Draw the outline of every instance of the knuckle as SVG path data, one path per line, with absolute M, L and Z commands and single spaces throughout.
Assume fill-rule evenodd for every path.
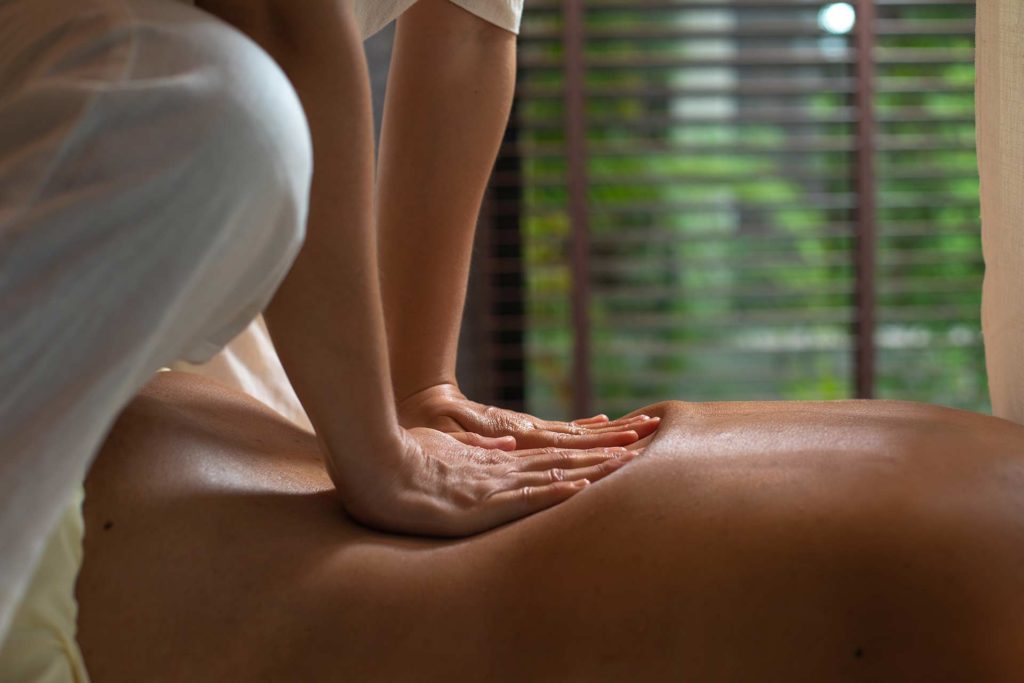
M 489 450 L 487 453 L 485 463 L 489 465 L 494 465 L 507 466 L 514 462 L 504 451 L 496 450 Z
M 479 503 L 486 493 L 485 482 L 480 477 L 468 472 L 469 475 L 459 483 L 450 486 L 445 493 L 445 497 L 449 502 L 453 506 L 460 510 L 464 510 L 473 507 Z
M 495 424 L 499 426 L 504 432 L 509 433 L 516 431 L 519 426 L 515 418 L 505 413 L 494 416 Z
M 469 452 L 467 457 L 468 461 L 474 465 L 486 465 L 491 464 L 492 457 L 489 451 L 474 448 L 474 449 Z
M 535 488 L 531 486 L 524 486 L 519 489 L 519 497 L 522 502 L 526 504 L 530 504 L 536 496 L 535 492 Z
M 565 480 L 565 473 L 563 469 L 558 468 L 554 468 L 549 471 L 549 475 L 553 483 L 559 482 Z

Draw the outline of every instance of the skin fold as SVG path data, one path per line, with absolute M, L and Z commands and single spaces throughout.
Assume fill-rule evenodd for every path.
M 124 412 L 87 478 L 85 561 L 78 583 L 80 639 L 94 681 L 347 680 L 825 680 L 1017 681 L 1024 644 L 1024 429 L 1001 419 L 932 406 L 895 402 L 660 403 L 642 410 L 663 419 L 642 455 L 561 505 L 465 540 L 418 538 L 374 532 L 346 518 L 313 439 L 252 399 L 195 376 L 162 372 Z

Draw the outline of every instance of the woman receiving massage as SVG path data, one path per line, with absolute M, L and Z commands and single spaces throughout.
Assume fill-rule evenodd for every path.
M 314 169 L 306 243 L 265 313 L 267 327 L 312 428 L 306 429 L 235 386 L 193 373 L 159 372 L 123 410 L 86 478 L 84 560 L 77 582 L 79 642 L 95 681 L 352 680 L 1018 680 L 1024 654 L 1024 428 L 1008 420 L 928 405 L 894 402 L 658 403 L 615 421 L 599 416 L 567 424 L 472 403 L 459 392 L 453 371 L 475 218 L 510 106 L 514 75 L 515 2 L 420 0 L 399 19 L 375 188 L 368 82 L 359 36 L 389 17 L 369 3 L 202 0 L 199 7 L 244 32 L 276 59 L 298 94 L 312 133 Z M 1005 350 L 1005 330 L 1020 330 L 1013 310 L 994 320 L 990 342 Z
M 570 481 L 585 474 L 595 483 L 551 509 L 466 539 L 423 538 L 379 533 L 343 515 L 349 492 L 337 497 L 314 438 L 250 397 L 189 373 L 160 373 L 122 415 L 86 481 L 85 561 L 78 582 L 79 640 L 95 681 L 266 681 L 533 680 L 1019 681 L 1024 650 L 1024 427 L 996 418 L 931 406 L 896 402 L 663 403 L 643 409 L 662 420 L 641 456 L 604 479 L 582 456 L 552 456 Z M 482 450 L 478 455 L 513 485 L 544 485 L 546 477 L 515 473 L 514 457 Z M 488 504 L 466 493 L 464 508 L 485 511 Z
M 660 403 L 613 423 L 547 426 L 564 433 L 634 428 L 642 438 L 611 459 L 605 451 L 527 455 L 495 440 L 474 449 L 426 428 L 516 437 L 519 448 L 565 444 L 531 427 L 533 418 L 468 404 L 454 389 L 453 365 L 472 226 L 511 94 L 512 37 L 442 0 L 422 0 L 399 20 L 384 126 L 377 207 L 391 372 L 400 421 L 441 456 L 398 484 L 325 468 L 317 438 L 246 395 L 191 374 L 161 372 L 123 413 L 87 480 L 85 561 L 78 585 L 81 643 L 95 680 L 866 680 L 989 681 L 1018 679 L 1024 661 L 1024 428 L 1002 419 L 932 406 L 895 402 Z M 454 74 L 454 62 L 492 74 L 476 87 L 501 90 L 500 108 L 437 99 L 420 70 Z M 346 434 L 338 448 L 353 468 L 387 466 L 367 435 Z M 466 109 L 493 116 L 482 139 L 450 145 L 442 134 L 466 134 L 457 122 Z M 459 181 L 423 169 L 463 154 Z M 368 104 L 363 100 L 354 134 L 369 158 Z M 437 31 L 471 36 L 458 42 L 473 55 L 454 55 Z M 340 208 L 355 220 L 368 220 L 369 201 Z M 384 424 L 389 406 L 375 406 L 360 418 Z M 558 506 L 502 526 L 497 525 L 564 499 Z M 430 487 L 433 480 L 450 482 L 443 497 Z M 382 529 L 427 534 L 421 537 L 380 533 Z

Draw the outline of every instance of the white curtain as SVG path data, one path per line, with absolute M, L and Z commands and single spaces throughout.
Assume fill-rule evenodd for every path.
M 983 293 L 982 318 L 988 376 L 994 415 L 1024 423 L 1024 285 L 1024 2 L 1020 0 L 977 0 L 977 79 L 976 88 L 977 136 L 981 190 L 982 241 L 986 270 Z

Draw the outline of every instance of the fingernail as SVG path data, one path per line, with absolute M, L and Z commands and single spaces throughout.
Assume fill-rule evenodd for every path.
M 572 487 L 575 488 L 580 489 L 584 488 L 590 484 L 590 481 L 587 479 L 581 479 L 583 480 L 578 480 L 572 483 Z

